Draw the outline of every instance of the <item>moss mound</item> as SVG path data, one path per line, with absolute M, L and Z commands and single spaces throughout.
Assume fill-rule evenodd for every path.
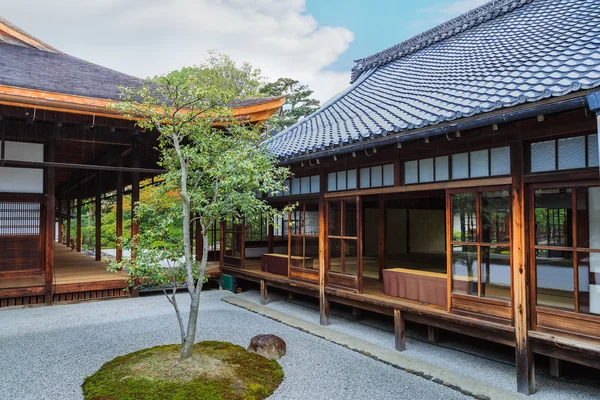
M 282 367 L 276 362 L 246 351 L 243 347 L 226 342 L 207 341 L 195 344 L 194 354 L 189 360 L 179 361 L 180 345 L 159 346 L 124 355 L 104 364 L 95 374 L 86 378 L 82 386 L 85 400 L 162 400 L 175 399 L 232 400 L 236 399 L 251 400 L 265 399 L 279 386 L 283 379 Z

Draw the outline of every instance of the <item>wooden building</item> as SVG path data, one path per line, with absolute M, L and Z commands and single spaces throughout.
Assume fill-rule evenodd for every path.
M 123 234 L 123 194 L 131 194 L 132 203 L 139 199 L 140 181 L 162 173 L 157 167 L 156 132 L 140 132 L 133 123 L 106 106 L 109 102 L 119 100 L 119 86 L 135 87 L 141 84 L 140 79 L 105 68 L 65 54 L 31 36 L 0 18 L 0 307 L 98 298 L 127 296 L 127 273 L 109 273 L 101 259 L 101 200 L 108 194 L 116 197 L 117 211 L 116 238 Z M 262 123 L 283 104 L 282 98 L 247 99 L 237 102 L 233 113 L 252 123 Z M 95 259 L 81 253 L 81 217 L 82 201 L 95 201 Z M 138 231 L 137 222 L 131 221 L 132 234 Z M 77 220 L 75 232 L 71 232 L 71 219 Z M 72 239 L 75 245 L 73 251 L 68 247 Z M 122 256 L 117 248 L 117 259 Z
M 551 356 L 552 373 L 560 374 L 560 359 L 600 369 L 600 195 L 598 133 L 600 114 L 600 3 L 593 0 L 496 0 L 386 50 L 357 61 L 352 73 L 352 85 L 320 110 L 269 140 L 268 146 L 294 173 L 286 192 L 268 197 L 277 208 L 298 202 L 298 208 L 273 226 L 258 219 L 241 226 L 222 224 L 221 262 L 223 273 L 260 283 L 263 300 L 267 301 L 269 286 L 320 298 L 321 324 L 328 325 L 331 302 L 394 316 L 397 350 L 405 349 L 405 320 L 427 325 L 432 341 L 440 328 L 516 347 L 517 391 L 531 394 L 535 389 L 533 353 Z

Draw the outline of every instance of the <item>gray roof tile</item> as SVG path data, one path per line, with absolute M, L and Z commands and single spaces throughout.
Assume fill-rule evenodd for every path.
M 352 86 L 317 112 L 270 139 L 267 143 L 270 150 L 280 158 L 292 158 L 311 150 L 328 149 L 394 132 L 404 133 L 412 129 L 438 124 L 503 108 L 600 86 L 600 0 L 496 0 L 407 41 L 374 55 L 358 61 L 352 75 Z

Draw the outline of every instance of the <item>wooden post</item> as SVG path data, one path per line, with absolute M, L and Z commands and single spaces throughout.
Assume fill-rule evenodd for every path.
M 357 321 L 362 320 L 363 318 L 363 314 L 361 309 L 354 307 L 352 309 L 352 320 Z
M 95 205 L 95 260 L 100 262 L 101 258 L 101 227 L 102 223 L 101 212 L 102 181 L 102 177 L 100 171 L 96 175 L 96 182 Z
M 219 259 L 220 263 L 220 267 L 224 267 L 225 246 L 225 221 L 221 221 L 219 227 L 220 225 L 219 234 L 220 240 Z
M 45 242 L 45 305 L 52 305 L 53 299 L 53 284 L 54 262 L 55 228 L 55 209 L 56 205 L 55 198 L 55 167 L 46 167 L 46 195 Z M 51 138 L 47 145 L 47 152 L 46 159 L 50 162 L 55 162 L 55 139 Z
M 131 199 L 132 205 L 131 238 L 139 234 L 139 222 L 138 222 L 134 212 L 136 203 L 140 202 L 139 201 L 140 188 L 139 187 L 140 179 L 140 175 L 138 171 L 134 171 L 132 174 L 132 180 Z M 132 168 L 139 168 L 140 164 L 140 151 L 138 146 L 134 145 L 132 149 Z M 133 253 L 131 257 L 134 257 Z
M 62 244 L 63 242 L 63 231 L 64 227 L 62 213 L 62 199 L 58 197 L 57 201 L 58 209 L 58 226 L 57 239 L 58 243 Z
M 394 322 L 395 344 L 395 349 L 398 351 L 403 351 L 406 349 L 406 345 L 405 322 L 403 314 L 400 310 L 394 309 Z
M 382 199 L 379 200 L 378 215 L 378 259 L 379 277 L 379 281 L 382 282 L 383 280 L 383 270 L 387 264 L 386 256 L 387 252 L 386 246 L 387 234 L 387 226 L 385 205 L 385 201 Z
M 197 263 L 201 261 L 203 256 L 203 235 L 202 228 L 200 222 L 201 221 L 196 221 L 195 240 L 195 251 Z
M 66 209 L 67 213 L 66 222 L 66 243 L 70 248 L 71 238 L 71 213 L 72 209 L 71 204 L 71 199 L 67 197 L 66 202 L 67 202 Z
M 432 343 L 438 343 L 439 339 L 439 331 L 437 328 L 430 326 L 428 326 L 428 341 Z
M 530 325 L 529 308 L 529 301 L 528 274 L 526 258 L 525 218 L 524 160 L 522 143 L 518 143 L 511 146 L 512 204 L 512 227 L 511 232 L 512 242 L 513 296 L 514 320 L 516 343 L 517 391 L 522 394 L 529 395 L 535 393 L 535 376 L 534 359 L 528 337 L 528 330 Z
M 77 201 L 77 205 L 76 236 L 77 240 L 76 241 L 76 250 L 77 252 L 81 252 L 82 248 L 82 199 L 78 197 Z
M 274 253 L 274 228 L 273 224 L 269 224 L 268 229 L 268 253 L 270 254 Z
M 267 285 L 264 279 L 261 279 L 260 284 L 261 304 L 262 305 L 266 305 L 268 301 Z
M 326 326 L 330 324 L 330 309 L 329 300 L 325 292 L 327 269 L 326 261 L 327 243 L 327 229 L 326 212 L 327 212 L 326 201 L 324 195 L 326 188 L 325 181 L 325 173 L 320 173 L 320 188 L 319 211 L 319 291 L 320 313 L 320 324 Z
M 123 235 L 123 185 L 124 187 L 123 178 L 123 174 L 120 170 L 117 174 L 116 191 L 116 235 L 117 239 L 116 244 L 116 261 L 118 262 L 122 261 L 122 244 L 121 239 Z M 117 165 L 122 168 L 122 157 L 119 155 L 117 159 Z
M 559 378 L 561 377 L 561 369 L 562 364 L 560 359 L 554 357 L 550 357 L 549 360 L 549 371 L 550 375 L 554 377 Z

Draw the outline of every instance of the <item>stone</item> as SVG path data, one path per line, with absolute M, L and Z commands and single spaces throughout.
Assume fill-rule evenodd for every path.
M 251 340 L 247 350 L 250 352 L 255 353 L 271 360 L 277 360 L 286 354 L 286 344 L 284 340 L 277 336 L 272 334 L 263 334 L 253 337 Z

